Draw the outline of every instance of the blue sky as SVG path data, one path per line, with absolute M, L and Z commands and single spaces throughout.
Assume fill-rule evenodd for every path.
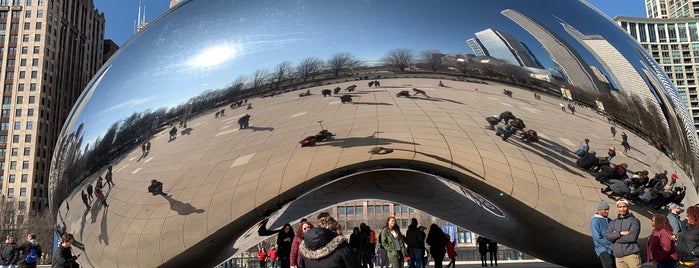
M 94 0 L 95 7 L 105 13 L 106 21 L 106 30 L 105 39 L 111 39 L 120 46 L 134 34 L 134 25 L 137 18 L 139 2 L 144 7 L 147 21 L 152 21 L 167 10 L 169 6 L 170 0 Z M 619 15 L 626 16 L 641 17 L 645 17 L 644 0 L 589 0 L 590 3 L 612 18 Z

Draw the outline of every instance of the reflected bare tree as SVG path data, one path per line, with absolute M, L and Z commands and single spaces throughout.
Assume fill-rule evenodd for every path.
M 442 53 L 438 50 L 425 50 L 420 52 L 420 61 L 428 67 L 433 72 L 437 72 L 437 71 L 442 65 L 442 59 L 441 61 Z
M 276 66 L 275 71 L 272 75 L 272 79 L 276 85 L 275 86 L 276 89 L 280 89 L 280 85 L 285 79 L 289 78 L 292 73 L 294 68 L 292 66 L 291 62 L 287 61 L 285 61 L 280 63 Z
M 383 61 L 388 65 L 398 69 L 400 72 L 404 72 L 411 64 L 414 60 L 414 55 L 413 50 L 405 48 L 398 49 L 394 49 L 390 50 L 384 58 Z
M 336 53 L 328 60 L 327 65 L 333 73 L 334 77 L 338 77 L 340 72 L 344 70 L 348 70 L 355 67 L 359 65 L 359 61 L 350 53 Z
M 253 73 L 251 83 L 251 89 L 257 91 L 259 91 L 261 86 L 268 82 L 269 77 L 269 73 L 266 69 L 262 68 L 264 69 L 258 69 Z
M 323 61 L 316 57 L 309 57 L 302 60 L 299 64 L 297 68 L 299 75 L 303 78 L 303 82 L 306 82 L 310 78 L 315 81 L 316 74 L 322 70 L 323 66 Z

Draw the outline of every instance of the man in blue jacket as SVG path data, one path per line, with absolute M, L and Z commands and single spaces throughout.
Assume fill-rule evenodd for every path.
M 597 206 L 597 213 L 592 216 L 590 223 L 590 227 L 594 245 L 595 251 L 601 262 L 603 268 L 614 268 L 614 257 L 612 254 L 612 243 L 606 238 L 605 234 L 611 221 L 608 217 L 610 207 L 605 200 L 600 200 Z
M 612 244 L 613 255 L 616 257 L 615 262 L 617 267 L 641 267 L 640 248 L 637 242 L 640 230 L 640 221 L 631 214 L 628 207 L 629 203 L 626 199 L 621 199 L 616 202 L 617 208 L 619 214 L 617 219 L 613 220 L 610 224 L 606 233 L 606 237 Z

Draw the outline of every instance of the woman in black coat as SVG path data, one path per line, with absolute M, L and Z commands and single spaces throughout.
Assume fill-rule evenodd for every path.
M 430 252 L 433 258 L 435 263 L 434 268 L 442 268 L 442 265 L 446 251 L 447 240 L 445 235 L 443 231 L 436 224 L 432 224 L 429 231 L 428 235 L 426 239 L 426 243 L 430 246 Z
M 290 268 L 290 256 L 292 244 L 295 235 L 290 224 L 287 222 L 279 232 L 277 239 L 277 249 L 278 259 L 280 263 L 280 268 Z
M 687 209 L 687 216 L 688 226 L 683 230 L 677 234 L 676 249 L 679 259 L 679 267 L 694 267 L 693 265 L 699 262 L 699 256 L 694 254 L 699 254 L 699 207 L 695 206 L 692 206 Z
M 299 268 L 357 268 L 361 267 L 359 255 L 353 251 L 345 238 L 334 231 L 325 228 L 319 227 L 307 231 L 304 235 L 303 241 L 301 245 L 302 260 L 299 264 Z

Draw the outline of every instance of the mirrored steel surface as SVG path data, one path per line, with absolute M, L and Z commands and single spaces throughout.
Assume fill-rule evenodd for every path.
M 80 263 L 89 267 L 133 267 L 213 265 L 254 244 L 242 234 L 273 214 L 293 221 L 322 206 L 298 197 L 311 193 L 333 192 L 332 202 L 362 198 L 386 199 L 419 208 L 425 198 L 411 185 L 435 183 L 430 193 L 439 196 L 442 182 L 464 189 L 462 197 L 437 202 L 425 208 L 448 208 L 431 212 L 466 228 L 502 237 L 501 242 L 542 259 L 568 266 L 583 266 L 595 261 L 587 223 L 599 199 L 614 201 L 601 194 L 593 173 L 575 167 L 577 143 L 587 137 L 600 156 L 614 145 L 619 153 L 612 163 L 629 163 L 629 170 L 676 171 L 688 187 L 687 199 L 696 200 L 698 140 L 690 117 L 669 80 L 646 52 L 606 17 L 583 2 L 573 1 L 376 1 L 211 1 L 187 1 L 156 20 L 130 41 L 96 75 L 79 100 L 64 127 L 53 158 L 50 183 L 51 208 L 60 222 L 85 245 Z M 506 141 L 487 128 L 486 117 L 509 110 L 539 134 L 539 142 L 525 143 L 515 135 Z M 82 211 L 81 190 L 105 176 L 110 165 L 114 186 L 103 181 L 107 205 L 90 202 L 91 207 Z M 487 212 L 500 211 L 507 222 L 489 225 L 471 219 Z M 464 214 L 467 196 L 479 196 L 486 210 Z M 162 181 L 166 195 L 156 195 L 147 190 L 152 180 Z M 621 132 L 628 134 L 631 149 L 627 155 L 621 155 Z M 649 217 L 642 206 L 634 208 L 639 217 Z M 610 125 L 615 123 L 618 134 L 610 139 Z M 577 104 L 575 116 L 563 106 Z M 335 136 L 315 135 L 325 128 Z M 365 196 L 367 182 L 377 187 Z M 574 241 L 561 247 L 565 237 Z M 376 170 L 368 179 L 365 170 Z

